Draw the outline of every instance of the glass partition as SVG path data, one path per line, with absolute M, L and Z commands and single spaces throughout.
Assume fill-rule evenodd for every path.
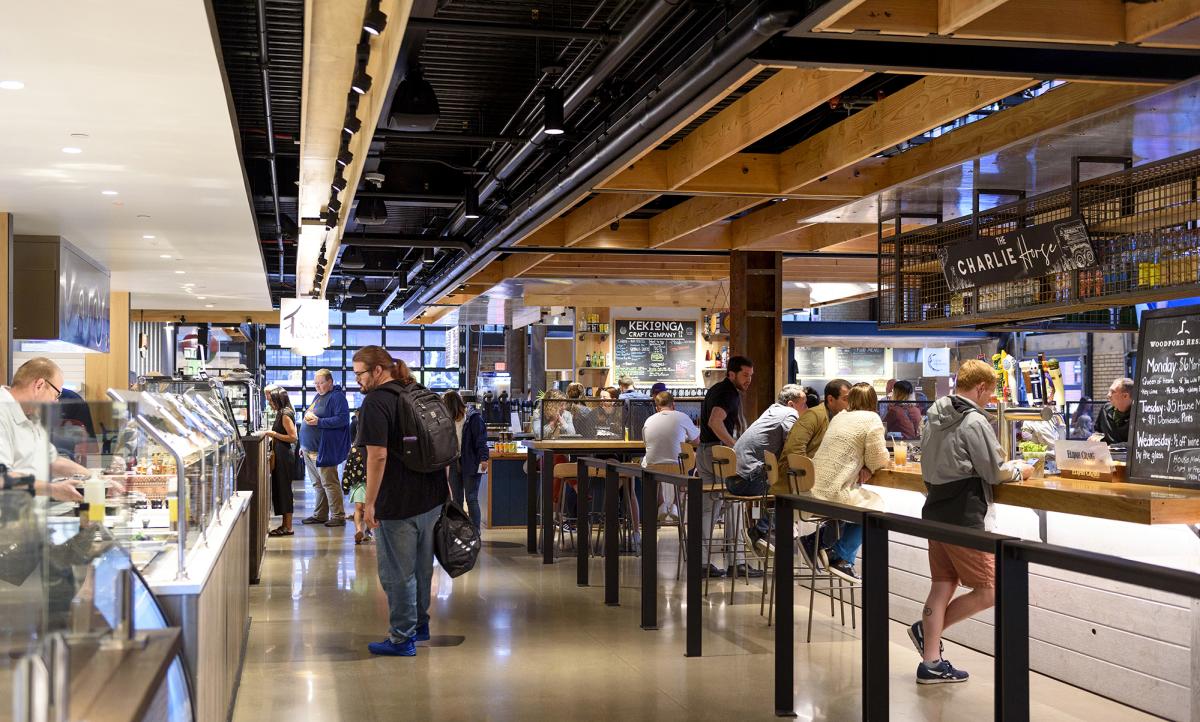
M 533 415 L 533 433 L 536 438 L 554 439 L 552 438 L 595 440 L 642 440 L 645 422 L 655 413 L 654 401 L 647 399 L 628 399 L 620 400 L 584 398 L 580 399 L 543 399 L 539 401 Z M 686 414 L 698 423 L 702 400 L 675 401 L 675 410 Z

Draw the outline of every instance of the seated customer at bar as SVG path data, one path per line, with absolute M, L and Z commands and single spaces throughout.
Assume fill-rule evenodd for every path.
M 698 442 L 700 431 L 694 422 L 685 414 L 675 410 L 674 397 L 670 392 L 660 391 L 654 398 L 656 412 L 647 419 L 643 428 L 643 439 L 645 443 L 645 452 L 642 462 L 643 468 L 657 465 L 678 466 L 682 442 Z M 660 520 L 670 516 L 679 517 L 678 510 L 674 496 L 675 488 L 666 484 L 661 491 L 663 499 L 659 509 Z
M 572 412 L 568 408 L 568 403 L 565 395 L 560 391 L 554 389 L 547 391 L 540 402 L 541 408 L 535 411 L 533 422 L 533 433 L 537 439 L 553 439 L 564 435 L 573 437 L 576 433 Z
M 862 483 L 890 461 L 884 439 L 884 425 L 878 414 L 878 399 L 875 389 L 868 383 L 857 383 L 848 392 L 848 411 L 837 414 L 830 422 L 819 450 L 813 459 L 815 478 L 811 494 L 818 499 L 877 510 L 884 509 L 881 496 L 862 488 Z M 839 540 L 821 550 L 822 563 L 834 574 L 848 581 L 858 580 L 854 565 L 864 535 L 860 524 L 842 523 Z
M 1033 468 L 1023 462 L 1006 460 L 983 408 L 995 391 L 996 374 L 991 364 L 973 358 L 960 364 L 954 394 L 937 400 L 928 412 L 922 435 L 922 476 L 928 492 L 921 518 L 976 529 L 989 530 L 994 514 L 992 486 L 1029 478 Z M 923 618 L 910 626 L 909 637 L 923 658 L 916 671 L 917 684 L 965 682 L 970 676 L 941 657 L 943 630 L 993 606 L 995 597 L 995 564 L 993 554 L 930 540 L 928 546 L 931 588 L 923 610 Z M 970 593 L 954 598 L 959 584 L 971 588 Z
M 1108 402 L 1103 406 L 1099 416 L 1095 421 L 1095 432 L 1102 434 L 1104 442 L 1109 444 L 1124 443 L 1128 442 L 1130 412 L 1133 401 L 1134 381 L 1129 378 L 1122 378 L 1114 381 L 1111 385 L 1108 392 Z
M 920 409 L 914 404 L 909 401 L 913 395 L 913 386 L 909 381 L 900 380 L 895 383 L 890 395 L 891 400 L 884 418 L 884 423 L 887 433 L 898 433 L 901 439 L 912 440 L 919 438 L 922 419 Z
M 850 383 L 843 379 L 834 379 L 827 384 L 824 390 L 824 403 L 809 409 L 798 419 L 789 432 L 782 451 L 784 457 L 795 452 L 813 459 L 819 448 L 831 418 L 847 408 Z

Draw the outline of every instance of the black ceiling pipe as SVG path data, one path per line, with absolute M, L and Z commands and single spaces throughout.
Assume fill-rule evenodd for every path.
M 404 131 L 387 128 L 377 128 L 374 138 L 378 140 L 400 140 L 407 141 L 457 143 L 467 145 L 490 145 L 496 143 L 518 144 L 528 140 L 519 136 L 491 135 L 483 135 L 459 133 L 413 131 Z
M 517 254 L 552 254 L 577 255 L 593 254 L 616 255 L 646 255 L 727 257 L 733 252 L 725 249 L 712 249 L 694 250 L 671 248 L 614 248 L 554 247 L 515 246 L 503 249 L 500 253 Z M 878 254 L 871 253 L 804 251 L 805 252 L 781 252 L 784 259 L 878 259 Z
M 400 237 L 383 234 L 377 234 L 369 236 L 351 235 L 345 235 L 340 242 L 344 246 L 356 246 L 362 248 L 440 248 L 457 250 L 468 253 L 473 247 L 469 242 L 458 239 L 451 239 L 436 237 Z
M 679 0 L 652 0 L 648 6 L 634 19 L 618 43 L 612 45 L 600 59 L 593 70 L 566 98 L 564 104 L 564 117 L 569 119 L 571 115 L 615 70 L 621 66 L 680 5 Z M 484 183 L 479 189 L 479 200 L 482 205 L 496 192 L 502 183 L 518 170 L 541 146 L 542 127 L 539 127 L 528 141 L 514 152 Z M 460 211 L 448 228 L 449 233 L 458 232 L 465 221 Z
M 569 40 L 574 39 L 593 39 L 609 42 L 620 39 L 620 35 L 606 29 L 570 28 L 557 28 L 534 25 L 528 25 L 462 20 L 447 18 L 423 18 L 409 17 L 407 28 L 425 30 L 437 30 L 470 34 L 521 37 L 534 37 Z
M 653 146 L 670 129 L 678 126 L 707 103 L 711 86 L 728 87 L 754 64 L 746 58 L 765 42 L 800 19 L 802 13 L 792 8 L 776 9 L 768 5 L 751 15 L 727 35 L 713 43 L 712 52 L 698 54 L 698 58 L 671 76 L 645 105 L 634 109 L 609 129 L 609 143 L 588 155 L 573 169 L 508 216 L 487 239 L 423 292 L 415 295 L 415 304 L 433 303 L 464 278 L 476 272 L 499 251 L 504 243 L 527 235 L 542 224 L 558 216 L 572 205 L 576 195 L 624 167 L 639 153 Z
M 270 64 L 268 55 L 267 26 L 265 12 L 265 0 L 256 0 L 256 19 L 259 43 L 259 66 L 262 79 L 266 132 L 274 218 L 279 254 L 279 276 L 281 284 L 285 272 L 283 235 L 278 176 L 276 161 L 276 151 L 271 96 Z

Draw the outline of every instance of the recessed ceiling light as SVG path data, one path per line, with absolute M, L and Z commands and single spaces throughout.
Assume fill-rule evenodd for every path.
M 160 258 L 165 259 L 171 259 L 172 256 L 169 254 L 160 254 Z
M 151 240 L 156 238 L 154 235 L 143 235 L 143 239 Z
M 79 154 L 83 152 L 81 148 L 75 147 L 63 147 L 61 152 L 68 154 Z
M 20 90 L 25 87 L 23 81 L 13 80 L 4 80 L 0 82 L 0 89 L 7 90 Z
M 110 196 L 114 196 L 118 195 L 118 192 L 114 190 L 105 190 L 101 191 L 102 195 Z
M 138 214 L 136 217 L 139 219 L 150 219 L 151 217 L 150 215 L 144 214 Z
M 197 296 L 197 299 L 200 300 L 205 300 L 208 298 L 205 296 Z
M 185 287 L 190 287 L 195 285 L 195 283 L 193 282 L 188 282 L 183 284 L 181 284 Z
M 71 133 L 69 137 L 76 138 L 88 138 L 91 136 L 87 133 Z
M 185 271 L 183 270 L 176 270 L 175 273 L 180 275 L 185 274 Z
M 214 304 L 206 304 L 205 307 L 208 308 L 213 308 L 214 306 Z

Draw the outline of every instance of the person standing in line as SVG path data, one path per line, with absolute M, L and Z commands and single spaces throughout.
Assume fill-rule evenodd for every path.
M 349 426 L 349 406 L 342 387 L 334 384 L 332 373 L 327 368 L 316 371 L 314 383 L 317 396 L 304 415 L 304 423 L 300 431 L 300 440 L 304 455 L 307 478 L 316 491 L 316 501 L 313 514 L 303 520 L 303 524 L 323 524 L 328 527 L 345 527 L 345 516 L 341 483 L 338 476 L 338 466 L 346 461 L 350 447 Z
M 1032 467 L 1019 461 L 1006 461 L 996 436 L 983 408 L 995 391 L 996 374 L 991 364 L 972 358 L 960 364 L 954 394 L 937 400 L 928 412 L 922 435 L 922 476 L 928 492 L 922 511 L 922 519 L 989 531 L 994 517 L 993 486 L 1030 478 Z M 916 671 L 917 684 L 957 683 L 968 680 L 968 672 L 956 669 L 942 657 L 943 630 L 995 605 L 995 559 L 990 553 L 930 540 L 928 546 L 931 588 L 923 609 L 923 618 L 909 627 L 910 639 L 923 658 Z M 959 584 L 971 588 L 970 593 L 955 597 Z
M 690 417 L 675 409 L 674 398 L 670 392 L 664 390 L 653 396 L 656 412 L 647 419 L 643 427 L 643 436 L 645 451 L 642 462 L 642 468 L 659 465 L 678 466 L 683 442 L 697 443 L 700 431 Z M 675 497 L 675 486 L 665 484 L 662 488 L 663 499 L 658 511 L 660 521 L 672 517 L 679 520 L 679 511 Z
M 731 448 L 736 445 L 735 434 L 737 430 L 746 427 L 742 415 L 741 394 L 748 389 L 752 381 L 754 369 L 751 360 L 742 356 L 735 356 L 729 360 L 725 379 L 715 384 L 707 391 L 702 404 L 700 423 L 700 444 L 697 450 L 697 468 L 704 483 L 709 485 L 724 484 L 724 480 L 718 479 L 714 469 L 712 452 L 713 446 L 724 445 Z M 720 515 L 722 503 L 716 494 L 704 494 L 703 499 L 703 529 L 711 528 L 714 514 Z M 714 565 L 710 557 L 702 560 L 704 576 L 721 577 L 725 575 L 725 564 Z M 726 528 L 725 548 L 733 548 L 732 530 Z M 729 566 L 734 567 L 739 560 L 735 558 Z M 744 565 L 744 555 L 736 555 Z M 710 554 L 706 544 L 705 555 Z
M 449 493 L 445 469 L 425 473 L 417 472 L 405 466 L 403 449 L 398 440 L 415 434 L 415 430 L 403 428 L 398 395 L 419 387 L 404 361 L 394 361 L 385 349 L 378 346 L 366 346 L 354 354 L 353 363 L 355 376 L 365 396 L 359 410 L 358 437 L 354 444 L 365 448 L 367 485 L 364 511 L 367 527 L 380 529 L 376 541 L 379 578 L 388 600 L 389 616 L 388 639 L 367 645 L 372 655 L 416 657 L 415 642 L 430 640 L 429 613 L 433 568 L 433 543 L 434 529 Z
M 267 534 L 273 537 L 294 535 L 292 524 L 294 507 L 292 484 L 295 475 L 293 446 L 298 440 L 298 433 L 294 418 L 294 412 L 287 392 L 279 387 L 274 387 L 269 396 L 269 402 L 274 415 L 274 422 L 271 430 L 265 431 L 264 435 L 271 439 L 271 474 L 272 504 L 274 513 L 281 516 L 281 525 Z
M 1095 432 L 1103 435 L 1102 439 L 1106 444 L 1128 443 L 1129 425 L 1133 401 L 1134 381 L 1129 378 L 1122 378 L 1116 380 L 1111 384 L 1107 394 L 1108 402 L 1104 404 L 1099 415 L 1095 421 Z
M 481 414 L 476 410 L 467 406 L 458 392 L 451 390 L 443 394 L 443 400 L 451 417 L 455 423 L 460 452 L 459 459 L 449 468 L 450 486 L 454 500 L 461 505 L 465 504 L 476 532 L 480 532 L 481 522 L 481 510 L 479 502 L 479 493 L 482 476 L 485 472 L 489 456 L 486 424 Z

